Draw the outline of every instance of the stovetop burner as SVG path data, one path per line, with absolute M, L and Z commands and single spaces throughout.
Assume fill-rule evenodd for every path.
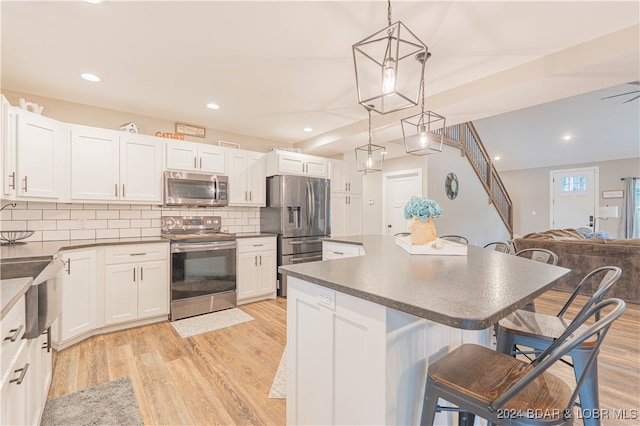
M 166 216 L 161 218 L 161 237 L 175 241 L 213 241 L 236 240 L 235 234 L 221 231 L 221 217 L 217 216 L 206 217 L 200 216 Z

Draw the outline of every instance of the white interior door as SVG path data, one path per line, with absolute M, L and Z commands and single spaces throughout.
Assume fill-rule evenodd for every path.
M 422 169 L 411 169 L 402 171 L 386 173 L 383 176 L 383 234 L 392 235 L 402 232 L 409 232 L 407 225 L 407 219 L 404 218 L 404 207 L 409 199 L 413 196 L 422 196 Z
M 557 229 L 587 227 L 594 228 L 594 219 L 596 211 L 596 203 L 598 195 L 598 167 L 593 168 L 587 168 L 552 171 L 551 176 L 552 195 L 551 206 L 551 229 Z

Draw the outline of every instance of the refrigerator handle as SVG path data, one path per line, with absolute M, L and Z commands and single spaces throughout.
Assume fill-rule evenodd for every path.
M 314 186 L 311 182 L 310 184 L 311 206 L 311 212 L 312 212 L 310 220 L 311 226 L 312 230 L 315 224 L 314 221 L 315 219 L 317 222 L 316 214 L 316 202 L 315 197 L 316 195 L 314 190 Z
M 312 204 L 311 196 L 311 192 L 310 183 L 308 179 L 306 182 L 307 189 L 306 193 L 307 203 L 307 212 L 306 210 L 307 216 L 307 231 L 308 233 L 311 228 L 311 202 Z

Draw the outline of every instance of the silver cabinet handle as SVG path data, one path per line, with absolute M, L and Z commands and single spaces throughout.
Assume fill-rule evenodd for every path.
M 258 263 L 257 256 L 258 255 L 254 256 L 254 266 L 258 266 Z
M 16 188 L 16 180 L 15 182 L 16 176 L 14 175 L 16 175 L 15 171 L 8 175 L 11 180 L 12 178 L 11 184 L 8 185 L 10 188 L 11 189 L 15 190 Z
M 248 201 L 248 191 L 245 191 L 245 201 Z
M 194 170 L 197 169 L 197 157 L 194 156 Z
M 125 184 L 122 184 L 122 196 L 124 199 L 125 195 Z
M 133 280 L 135 283 L 136 279 L 136 269 L 134 266 L 133 271 Z
M 71 258 L 70 258 L 68 259 L 67 260 L 67 266 L 66 271 L 69 276 L 71 272 Z
M 262 257 L 263 256 L 259 255 L 259 261 L 260 267 L 262 264 Z
M 344 252 L 339 252 L 333 251 L 334 254 L 339 255 L 344 255 Z
M 117 199 L 118 195 L 118 184 L 114 184 L 115 192 L 115 196 Z
M 345 191 L 349 190 L 348 189 L 348 185 L 349 184 L 345 183 Z
M 249 201 L 252 201 L 252 191 L 249 191 Z
M 22 372 L 18 378 L 10 380 L 9 383 L 15 383 L 19 385 L 23 382 L 24 378 L 25 377 L 30 364 L 26 363 L 24 367 L 19 369 L 14 370 L 14 372 Z
M 20 334 L 22 330 L 24 327 L 24 325 L 20 325 L 17 329 L 12 329 L 11 328 L 10 333 L 13 333 L 13 335 L 8 336 L 3 339 L 5 340 L 10 340 L 11 342 L 15 342 Z
M 140 281 L 143 281 L 143 267 L 140 267 Z
M 202 157 L 200 157 L 199 160 L 199 168 L 202 169 Z
M 254 244 L 251 246 L 256 247 L 260 247 L 264 245 L 265 244 Z
M 28 177 L 26 175 L 23 179 L 23 183 L 24 183 L 23 187 L 23 191 L 26 193 L 28 190 L 28 180 L 27 182 Z
M 141 252 L 143 253 L 130 253 L 130 256 L 142 256 L 148 254 L 145 252 Z
M 348 189 L 350 192 L 350 183 L 348 183 Z

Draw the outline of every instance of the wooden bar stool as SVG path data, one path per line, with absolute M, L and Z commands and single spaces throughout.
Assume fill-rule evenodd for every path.
M 544 350 L 563 334 L 567 328 L 576 322 L 583 322 L 583 317 L 588 310 L 603 299 L 606 293 L 619 278 L 622 272 L 620 268 L 613 266 L 605 266 L 594 270 L 585 276 L 563 307 L 556 316 L 551 316 L 523 310 L 519 310 L 500 321 L 497 328 L 497 351 L 508 355 L 527 354 L 535 354 Z M 599 420 L 591 415 L 599 408 L 597 363 L 589 365 L 588 361 L 599 345 L 597 335 L 596 338 L 584 341 L 567 353 L 572 359 L 572 365 L 576 379 L 584 376 L 584 382 L 580 392 L 580 405 L 585 414 L 584 421 L 586 426 L 599 425 Z M 573 320 L 566 319 L 564 315 L 579 293 L 593 279 L 603 276 L 597 289 Z M 532 351 L 523 351 L 518 348 L 524 347 L 532 348 Z
M 598 350 L 613 321 L 620 317 L 626 308 L 625 302 L 620 299 L 608 299 L 588 309 L 583 315 L 572 322 L 558 338 L 547 346 L 533 362 L 529 363 L 479 345 L 464 344 L 429 366 L 421 421 L 421 425 L 433 425 L 435 415 L 439 408 L 437 404 L 440 398 L 453 403 L 461 409 L 500 425 L 573 425 L 573 406 L 580 390 L 585 384 L 586 372 L 597 363 Z M 586 368 L 577 380 L 573 389 L 561 379 L 548 371 L 551 366 L 557 364 L 567 354 L 597 335 L 593 349 L 586 360 Z M 600 312 L 605 308 L 614 308 L 600 319 Z M 584 325 L 590 318 L 599 318 L 590 326 Z

